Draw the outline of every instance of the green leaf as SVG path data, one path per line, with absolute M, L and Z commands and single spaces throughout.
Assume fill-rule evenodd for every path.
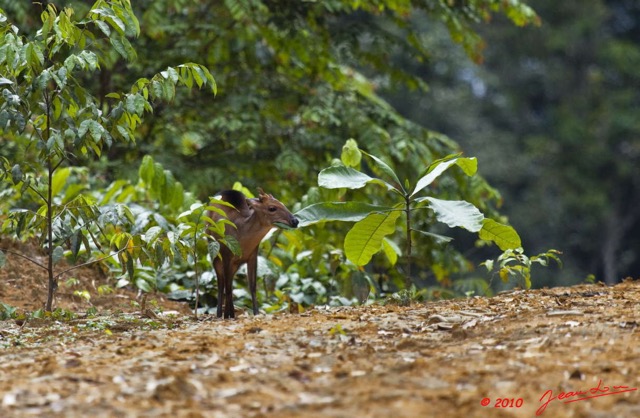
M 393 241 L 385 237 L 382 242 L 383 246 L 383 250 L 392 267 L 397 263 L 398 258 L 401 254 L 401 251 L 398 245 Z
M 193 77 L 190 70 L 187 67 L 183 66 L 179 66 L 180 70 L 181 78 L 182 83 L 190 90 L 193 86 Z
M 182 207 L 184 200 L 184 190 L 183 185 L 179 182 L 175 182 L 174 187 L 173 196 L 172 201 L 168 202 L 171 208 L 176 211 Z
M 208 247 L 208 252 L 210 257 L 213 263 L 213 261 L 218 256 L 220 249 L 220 244 L 217 240 L 213 240 L 209 242 Z
M 190 69 L 192 70 L 191 72 L 195 81 L 199 88 L 201 88 L 204 83 L 204 80 L 197 68 L 193 67 Z
M 146 231 L 144 237 L 145 242 L 149 244 L 153 243 L 160 235 L 162 232 L 162 228 L 158 226 L 153 226 Z
M 470 176 L 475 174 L 477 170 L 477 162 L 476 158 L 460 158 L 455 155 L 450 155 L 431 164 L 427 169 L 425 174 L 420 178 L 416 184 L 416 186 L 411 194 L 413 196 L 433 182 L 437 178 L 450 167 L 455 164 L 461 167 L 464 173 Z
M 526 268 L 528 269 L 525 269 L 523 273 L 522 273 L 524 277 L 524 285 L 525 289 L 530 289 L 531 287 L 531 280 L 530 269 Z
M 426 236 L 434 239 L 437 243 L 442 244 L 450 242 L 454 239 L 451 237 L 420 230 L 412 229 L 414 231 Z
M 92 71 L 99 68 L 99 60 L 96 54 L 90 51 L 83 51 L 78 55 L 87 63 L 88 69 Z
M 53 119 L 56 120 L 60 118 L 63 109 L 62 102 L 59 97 L 60 96 L 55 96 L 53 100 Z
M 103 21 L 99 20 L 95 20 L 94 22 L 102 32 L 102 33 L 108 37 L 110 37 L 111 31 L 111 30 L 108 24 L 107 24 Z
M 165 77 L 171 80 L 174 84 L 178 83 L 179 80 L 179 76 L 177 71 L 172 67 L 168 67 L 166 71 L 162 73 L 164 77 Z
M 26 49 L 26 56 L 28 64 L 37 71 L 41 68 L 44 62 L 44 56 L 37 42 L 28 42 Z
M 404 189 L 400 180 L 397 176 L 393 169 L 381 159 L 375 156 L 362 151 L 365 155 L 372 159 L 382 171 L 386 175 L 393 180 L 396 185 L 396 188 L 404 193 Z
M 151 191 L 157 196 L 162 193 L 163 187 L 166 181 L 166 178 L 162 164 L 156 162 L 154 165 L 154 175 L 151 184 Z
M 336 166 L 323 169 L 318 176 L 318 183 L 320 187 L 331 189 L 341 188 L 358 189 L 364 187 L 366 184 L 374 182 L 380 184 L 385 184 L 382 180 L 371 177 L 350 167 L 340 166 Z
M 482 228 L 479 232 L 479 238 L 485 240 L 495 242 L 502 251 L 505 251 L 509 249 L 515 249 L 522 246 L 520 237 L 519 236 L 515 229 L 510 226 L 499 223 L 492 219 L 487 218 L 482 221 Z
M 211 92 L 215 95 L 218 91 L 218 86 L 216 85 L 216 81 L 211 74 L 211 72 L 204 66 L 199 64 L 191 63 L 187 64 L 183 64 L 177 67 L 180 68 L 186 68 L 188 71 L 188 77 L 189 81 L 184 83 L 187 85 L 192 85 L 190 79 L 194 79 L 199 88 L 205 83 L 209 83 L 211 86 Z M 185 78 L 183 76 L 183 81 Z
M 64 249 L 60 246 L 56 246 L 53 251 L 52 255 L 53 263 L 56 264 L 64 257 Z
M 353 139 L 348 139 L 343 147 L 342 146 L 341 160 L 345 166 L 352 167 L 359 167 L 361 161 L 362 155 L 361 151 L 359 150 L 357 142 Z
M 78 229 L 71 237 L 71 243 L 70 248 L 72 256 L 72 260 L 74 261 L 76 260 L 82 244 L 83 243 L 83 239 L 84 237 L 81 229 Z M 87 249 L 89 248 L 88 246 Z
M 335 221 L 356 222 L 361 220 L 372 213 L 388 212 L 394 209 L 390 207 L 374 205 L 362 202 L 323 202 L 308 206 L 298 211 L 295 215 L 300 221 L 299 226 L 304 227 L 318 222 L 329 221 Z
M 125 102 L 125 110 L 131 114 L 142 115 L 144 110 L 144 105 L 146 101 L 143 96 L 138 93 L 133 94 L 127 94 Z
M 476 174 L 477 170 L 477 160 L 474 156 L 473 158 L 459 158 L 456 162 L 456 163 L 463 171 L 467 176 L 472 176 Z
M 379 213 L 372 213 L 361 221 L 357 222 L 347 234 L 344 243 L 345 254 L 350 261 L 359 266 L 367 264 L 371 259 L 374 254 L 380 251 L 384 237 L 395 232 L 395 225 L 396 221 L 402 212 L 398 210 L 383 214 Z
M 159 80 L 152 80 L 149 87 L 150 91 L 151 94 L 154 99 L 162 99 L 163 97 L 163 88 Z
M 23 173 L 19 164 L 16 164 L 12 167 L 11 172 L 12 180 L 14 184 L 18 184 L 22 181 L 24 177 Z
M 490 259 L 488 259 L 480 265 L 484 265 L 488 272 L 491 272 L 493 269 L 495 262 L 494 264 L 494 260 Z
M 11 118 L 11 117 L 10 113 L 5 110 L 1 110 L 3 111 L 0 111 L 0 131 L 4 131 Z
M 87 119 L 81 122 L 78 128 L 77 134 L 79 138 L 83 138 L 85 136 L 89 129 L 89 125 L 94 121 Z
M 475 206 L 468 202 L 464 201 L 455 201 L 443 200 L 431 197 L 425 197 L 414 200 L 417 202 L 429 201 L 429 207 L 435 212 L 437 220 L 451 227 L 461 227 L 473 232 L 477 232 L 482 229 L 484 216 Z
M 174 192 L 176 191 L 175 185 L 176 183 L 175 179 L 172 173 L 168 169 L 163 171 L 165 179 L 164 183 L 162 186 L 160 198 L 162 203 L 168 204 L 172 201 Z
M 99 15 L 103 17 L 104 21 L 108 22 L 112 28 L 116 30 L 119 34 L 124 35 L 126 27 L 123 21 L 118 17 L 116 15 L 112 9 L 108 8 L 98 8 L 90 11 L 91 14 L 95 14 Z M 94 20 L 99 20 L 95 17 L 93 17 Z
M 139 170 L 139 175 L 140 179 L 144 181 L 147 185 L 151 184 L 154 177 L 154 162 L 153 158 L 149 155 L 145 155 L 142 160 Z
M 242 256 L 242 249 L 239 242 L 235 237 L 231 235 L 227 235 L 224 239 L 220 239 L 220 242 L 229 248 L 234 255 L 240 257 Z
M 164 81 L 161 83 L 163 91 L 163 96 L 164 100 L 169 101 L 173 100 L 175 96 L 175 85 L 172 83 L 168 81 Z
M 148 293 L 152 292 L 153 290 L 149 282 L 143 278 L 139 278 L 135 280 L 135 286 L 142 291 Z M 131 270 L 129 270 L 129 261 L 132 258 L 128 258 L 130 259 L 127 259 L 127 271 L 129 274 L 130 279 L 133 280 L 133 266 L 131 263 Z
M 6 256 L 4 252 L 0 250 L 0 268 L 4 267 L 4 266 L 6 263 Z
M 71 171 L 69 167 L 65 167 L 57 170 L 54 174 L 52 180 L 52 187 L 51 191 L 53 197 L 59 194 L 65 185 L 69 176 Z
M 427 173 L 417 181 L 416 185 L 411 195 L 412 196 L 420 191 L 430 184 L 446 170 L 452 165 L 456 163 L 456 158 L 448 160 L 442 160 L 435 163 L 431 164 L 427 170 Z
M 126 256 L 126 269 L 130 280 L 133 280 L 135 275 L 134 260 L 132 256 L 128 254 Z M 138 279 L 139 282 L 142 279 Z
M 68 71 L 67 71 L 66 67 L 63 66 L 57 71 L 52 72 L 51 75 L 61 91 L 65 89 L 67 82 L 67 75 Z M 60 98 L 57 95 L 56 98 Z

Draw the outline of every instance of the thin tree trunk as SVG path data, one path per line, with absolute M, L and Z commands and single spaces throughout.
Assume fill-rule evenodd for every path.
M 406 254 L 406 267 L 405 288 L 407 289 L 411 288 L 412 283 L 411 274 L 412 252 L 411 226 L 411 215 L 410 200 L 409 196 L 405 196 L 406 225 L 406 239 L 407 243 Z
M 53 255 L 54 250 L 53 245 L 53 233 L 52 229 L 53 219 L 53 202 L 52 185 L 54 172 L 58 165 L 54 166 L 53 157 L 50 150 L 47 159 L 47 198 L 46 202 L 47 208 L 46 225 L 47 231 L 48 259 L 47 263 L 48 285 L 47 300 L 45 310 L 49 312 L 52 310 L 53 298 L 57 285 L 57 281 L 54 276 Z M 46 125 L 46 130 L 43 136 L 48 143 L 51 135 L 51 107 L 49 95 L 46 89 L 44 95 L 47 116 Z
M 603 265 L 603 270 L 604 282 L 608 285 L 614 285 L 621 279 L 619 269 L 619 256 L 621 245 L 627 229 L 632 226 L 638 216 L 634 213 L 629 213 L 624 216 L 620 215 L 618 210 L 614 209 L 606 221 L 605 230 L 605 235 L 601 249 L 601 253 Z
M 48 274 L 48 289 L 47 300 L 45 310 L 50 312 L 52 309 L 53 298 L 57 285 L 54 275 L 53 262 L 53 234 L 52 227 L 53 219 L 52 196 L 53 166 L 51 156 L 48 157 L 48 174 L 47 208 L 46 226 L 47 230 L 48 252 L 47 272 Z

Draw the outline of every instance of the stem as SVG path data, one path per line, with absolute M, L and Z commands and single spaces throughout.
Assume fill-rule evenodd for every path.
M 199 281 L 198 264 L 197 245 L 197 241 L 195 241 L 194 250 L 194 269 L 196 284 L 195 308 L 194 312 L 195 318 L 197 321 L 198 317 L 199 293 Z
M 268 261 L 272 253 L 278 239 L 282 231 L 281 229 L 277 229 L 273 236 L 269 251 L 268 252 L 265 257 Z M 271 297 L 268 289 L 266 276 L 262 279 L 264 289 L 266 297 Z
M 52 206 L 52 189 L 53 167 L 51 160 L 51 155 L 48 158 L 48 180 L 47 201 L 46 199 L 47 208 L 46 225 L 47 231 L 48 251 L 47 255 L 48 291 L 47 300 L 45 310 L 49 312 L 52 310 L 52 304 L 56 286 L 56 280 L 53 273 L 53 238 L 52 225 L 53 221 Z
M 406 228 L 406 239 L 407 243 L 406 256 L 406 267 L 405 286 L 406 290 L 410 288 L 412 283 L 411 276 L 411 267 L 412 251 L 411 228 L 411 218 L 410 197 L 409 195 L 405 195 Z
M 204 212 L 204 208 L 200 213 L 196 221 L 194 233 L 194 245 L 193 249 L 194 253 L 194 270 L 196 285 L 195 306 L 194 315 L 196 320 L 198 320 L 199 293 L 200 293 L 199 275 L 198 268 L 198 252 L 197 247 L 198 235 L 199 223 L 202 216 Z
M 47 157 L 47 196 L 45 200 L 47 207 L 46 223 L 48 247 L 47 271 L 48 275 L 48 289 L 47 300 L 45 310 L 49 312 L 52 310 L 53 297 L 57 286 L 57 281 L 54 275 L 53 264 L 53 233 L 52 229 L 53 219 L 53 200 L 52 189 L 53 175 L 55 170 L 59 165 L 59 163 L 54 166 L 51 151 L 49 151 Z M 45 143 L 49 140 L 51 132 L 51 104 L 49 98 L 48 90 L 44 90 L 44 96 L 45 106 L 47 115 L 45 133 L 44 137 Z

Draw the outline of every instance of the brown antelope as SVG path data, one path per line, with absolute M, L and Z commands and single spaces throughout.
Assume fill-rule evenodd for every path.
M 247 277 L 252 300 L 253 314 L 257 315 L 258 311 L 256 296 L 256 282 L 258 247 L 265 235 L 274 227 L 296 228 L 299 221 L 285 206 L 271 195 L 259 188 L 259 197 L 249 199 L 241 192 L 234 190 L 222 191 L 217 198 L 230 204 L 234 208 L 223 205 L 213 205 L 225 211 L 227 218 L 237 226 L 225 225 L 225 235 L 232 236 L 238 241 L 241 251 L 241 255 L 236 255 L 222 243 L 219 255 L 214 261 L 214 269 L 217 275 L 218 291 L 217 317 L 222 317 L 222 311 L 224 303 L 224 318 L 234 318 L 235 314 L 233 302 L 233 279 L 237 271 L 242 264 L 247 263 Z M 210 210 L 209 215 L 215 221 L 222 219 L 220 215 Z

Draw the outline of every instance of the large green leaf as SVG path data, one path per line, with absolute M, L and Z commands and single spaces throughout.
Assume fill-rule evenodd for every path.
M 402 212 L 397 210 L 386 213 L 373 213 L 369 215 L 364 219 L 356 223 L 350 231 L 346 235 L 344 243 L 344 248 L 347 258 L 355 264 L 361 266 L 367 264 L 371 259 L 374 254 L 381 250 L 383 241 L 386 235 L 394 233 L 396 229 L 395 226 L 396 221 Z
M 372 159 L 384 174 L 388 176 L 396 184 L 396 188 L 404 193 L 404 189 L 400 180 L 397 176 L 393 169 L 381 159 L 375 156 L 362 151 L 365 155 Z
M 393 268 L 397 262 L 398 258 L 402 253 L 398 245 L 393 241 L 386 237 L 382 241 L 382 248 L 390 263 Z
M 482 224 L 482 228 L 479 232 L 479 239 L 494 241 L 503 252 L 509 249 L 515 249 L 521 247 L 521 239 L 515 229 L 510 226 L 499 223 L 492 219 L 486 218 Z
M 334 166 L 325 169 L 320 172 L 318 176 L 318 185 L 323 188 L 332 189 L 341 188 L 358 189 L 363 187 L 367 184 L 373 182 L 381 184 L 385 184 L 382 180 L 371 177 L 350 167 L 340 166 Z
M 457 201 L 443 200 L 431 197 L 417 198 L 415 202 L 429 201 L 429 207 L 435 212 L 437 220 L 446 224 L 451 227 L 461 227 L 473 232 L 477 232 L 482 229 L 484 216 L 475 206 L 468 202 L 464 201 Z
M 303 227 L 319 222 L 326 221 L 337 221 L 356 222 L 362 220 L 371 213 L 380 212 L 387 212 L 393 209 L 389 207 L 374 205 L 362 202 L 323 202 L 308 206 L 298 211 L 295 215 L 300 222 L 298 226 Z
M 52 190 L 51 188 L 52 197 L 58 195 L 65 185 L 70 174 L 70 168 L 66 167 L 57 170 L 54 174 L 52 178 Z
M 430 165 L 423 176 L 418 181 L 411 195 L 412 196 L 419 192 L 430 184 L 452 165 L 457 165 L 462 169 L 464 173 L 470 176 L 475 174 L 477 170 L 477 161 L 475 157 L 471 158 L 465 158 L 449 156 L 435 162 Z
M 149 155 L 145 155 L 142 160 L 142 162 L 139 168 L 139 178 L 143 180 L 147 185 L 151 185 L 154 175 L 154 162 L 153 158 Z

